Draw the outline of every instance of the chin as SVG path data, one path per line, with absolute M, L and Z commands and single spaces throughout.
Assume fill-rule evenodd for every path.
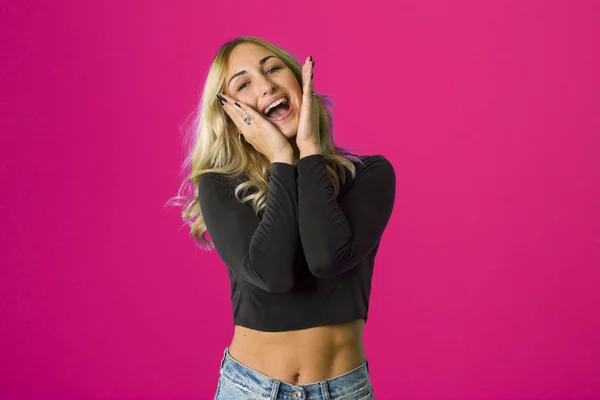
M 284 128 L 280 128 L 280 130 L 285 137 L 289 139 L 295 137 L 297 133 L 298 124 L 290 124 Z
M 294 115 L 282 126 L 280 127 L 279 128 L 282 133 L 286 138 L 290 139 L 296 136 L 298 128 L 299 122 L 298 118 Z

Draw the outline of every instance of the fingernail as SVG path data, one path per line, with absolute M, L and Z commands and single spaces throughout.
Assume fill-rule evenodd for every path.
M 311 73 L 311 81 L 313 79 L 314 75 L 314 73 Z
M 216 96 L 221 100 L 227 102 L 227 101 L 222 95 L 218 94 Z
M 224 106 L 223 100 L 222 102 L 219 98 L 219 101 L 222 107 L 223 106 Z
M 313 61 L 312 56 L 309 56 L 309 59 L 312 63 Z
M 238 104 L 238 102 L 233 103 L 240 108 L 241 108 L 240 104 Z
M 313 69 L 315 64 L 314 60 L 313 59 L 312 63 Z

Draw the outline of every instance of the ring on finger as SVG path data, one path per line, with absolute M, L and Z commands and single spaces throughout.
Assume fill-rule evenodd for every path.
M 244 122 L 248 125 L 251 125 L 252 122 L 249 116 L 249 115 L 246 114 L 244 118 Z

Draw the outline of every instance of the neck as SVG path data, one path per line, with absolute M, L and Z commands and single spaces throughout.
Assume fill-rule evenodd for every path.
M 297 163 L 300 157 L 300 151 L 296 143 L 296 136 L 291 137 L 293 138 L 288 139 L 288 141 L 292 147 L 293 151 L 293 157 L 294 165 Z

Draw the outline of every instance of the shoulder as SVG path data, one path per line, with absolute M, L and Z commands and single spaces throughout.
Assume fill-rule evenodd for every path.
M 213 172 L 202 174 L 199 180 L 198 187 L 200 193 L 200 191 L 204 192 L 208 190 L 213 190 L 217 187 L 222 186 L 225 182 L 225 178 L 224 174 L 212 173 Z
M 212 194 L 216 194 L 229 195 L 233 193 L 235 188 L 239 183 L 239 178 L 234 176 L 221 173 L 209 172 L 202 175 L 199 180 L 198 187 L 198 192 L 199 196 L 206 196 Z
M 388 178 L 395 178 L 395 171 L 391 162 L 384 156 L 379 154 L 369 155 L 352 155 L 361 161 L 355 163 L 357 170 L 357 180 L 359 177 L 372 176 L 379 176 L 385 179 Z

